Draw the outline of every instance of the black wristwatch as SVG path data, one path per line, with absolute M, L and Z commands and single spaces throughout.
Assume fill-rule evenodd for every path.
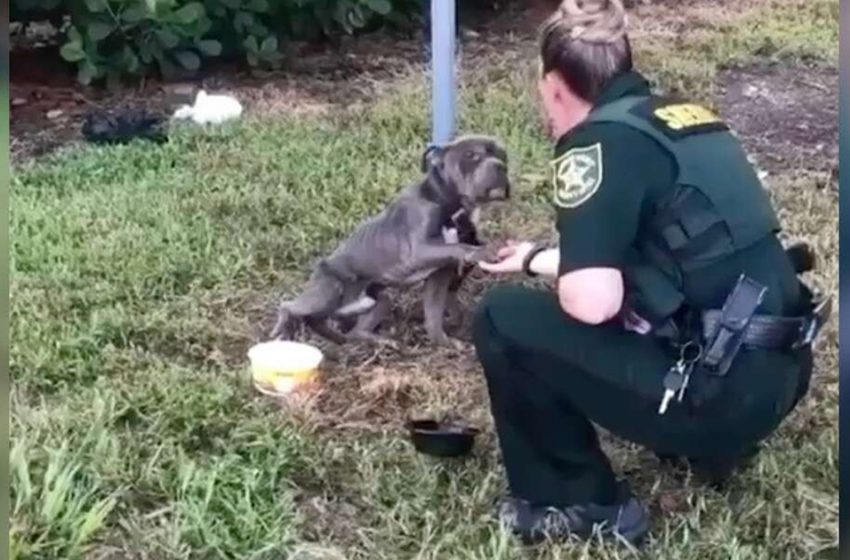
M 541 244 L 535 244 L 527 254 L 523 260 L 522 267 L 522 271 L 527 275 L 531 277 L 539 276 L 531 270 L 530 266 L 533 259 L 538 254 L 546 250 L 548 246 Z

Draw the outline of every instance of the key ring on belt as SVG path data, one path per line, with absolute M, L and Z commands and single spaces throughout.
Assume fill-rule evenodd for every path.
M 703 347 L 699 342 L 689 341 L 679 347 L 679 359 L 678 363 L 685 367 L 690 366 L 699 361 L 703 353 Z

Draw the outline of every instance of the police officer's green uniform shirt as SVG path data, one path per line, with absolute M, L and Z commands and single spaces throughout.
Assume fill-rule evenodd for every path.
M 623 268 L 632 253 L 636 240 L 648 232 L 641 230 L 658 199 L 675 185 L 677 171 L 675 159 L 664 148 L 649 136 L 625 124 L 616 122 L 585 122 L 573 129 L 558 141 L 550 168 L 560 250 L 560 275 L 583 268 L 596 267 Z M 761 312 L 793 315 L 799 302 L 798 281 L 779 243 L 772 235 L 763 241 L 733 255 L 723 262 L 685 278 L 685 287 L 690 305 L 705 308 L 719 308 L 738 276 L 743 272 L 766 285 L 769 289 Z M 637 72 L 628 72 L 614 80 L 596 102 L 596 108 L 627 96 L 649 96 L 650 88 L 646 79 Z
M 587 267 L 619 267 L 635 238 L 644 201 L 652 198 L 652 187 L 668 185 L 674 181 L 675 165 L 671 157 L 645 135 L 625 125 L 617 123 L 594 123 L 577 127 L 557 143 L 555 158 L 551 165 L 555 203 L 558 213 L 557 227 L 560 234 L 560 274 Z M 598 100 L 599 105 L 630 95 L 648 95 L 650 91 L 646 80 L 634 71 L 617 79 Z

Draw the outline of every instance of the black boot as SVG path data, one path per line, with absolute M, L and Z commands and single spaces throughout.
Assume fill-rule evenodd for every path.
M 615 536 L 623 539 L 634 546 L 639 545 L 648 532 L 650 518 L 647 510 L 623 485 L 620 499 L 616 504 L 602 506 L 595 504 L 586 504 L 556 507 L 532 504 L 525 500 L 514 498 L 507 499 L 502 503 L 499 514 L 501 523 L 521 538 L 525 544 L 533 544 L 546 540 L 564 540 L 574 536 L 584 539 L 590 538 L 597 529 L 605 537 Z

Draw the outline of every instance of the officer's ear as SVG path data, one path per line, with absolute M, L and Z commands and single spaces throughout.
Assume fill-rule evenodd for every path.
M 445 148 L 432 145 L 426 149 L 423 155 L 421 165 L 421 169 L 423 173 L 428 173 L 433 168 L 442 168 L 445 152 Z

